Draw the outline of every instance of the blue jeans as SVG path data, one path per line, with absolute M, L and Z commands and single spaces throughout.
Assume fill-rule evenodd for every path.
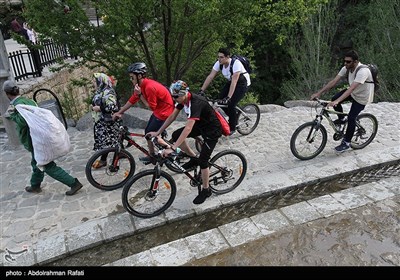
M 335 108 L 335 110 L 339 112 L 343 112 L 343 108 L 341 104 L 345 101 L 351 101 L 352 103 L 350 110 L 348 114 L 348 123 L 347 128 L 345 134 L 344 141 L 350 143 L 355 131 L 356 125 L 356 118 L 365 107 L 365 105 L 363 105 L 354 100 L 351 96 L 348 96 L 348 97 L 338 104 Z M 342 90 L 333 96 L 331 100 L 333 101 L 339 98 L 346 90 Z M 343 119 L 345 117 L 342 115 L 338 115 L 339 119 Z

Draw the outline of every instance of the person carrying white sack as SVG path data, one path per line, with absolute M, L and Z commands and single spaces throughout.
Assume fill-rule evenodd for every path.
M 53 161 L 50 162 L 41 167 L 43 171 L 37 167 L 37 163 L 35 159 L 34 148 L 32 144 L 32 138 L 30 134 L 30 128 L 25 120 L 16 109 L 15 106 L 21 104 L 34 106 L 38 106 L 33 100 L 20 96 L 18 85 L 17 87 L 14 82 L 8 80 L 3 83 L 3 89 L 10 101 L 10 105 L 6 112 L 5 117 L 12 120 L 16 123 L 16 127 L 19 138 L 25 149 L 31 152 L 32 157 L 31 161 L 32 171 L 32 175 L 30 181 L 30 185 L 25 188 L 26 192 L 41 193 L 41 184 L 44 178 L 44 174 L 47 174 L 56 180 L 66 185 L 71 189 L 64 194 L 69 195 L 73 195 L 84 186 L 75 178 L 70 175 Z

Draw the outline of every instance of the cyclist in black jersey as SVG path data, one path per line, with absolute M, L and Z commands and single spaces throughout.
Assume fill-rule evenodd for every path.
M 170 88 L 171 95 L 176 103 L 173 113 L 169 116 L 161 127 L 157 132 L 149 132 L 148 135 L 157 136 L 161 134 L 176 118 L 183 108 L 187 116 L 187 121 L 185 126 L 174 131 L 172 135 L 172 140 L 174 144 L 168 149 L 164 150 L 164 157 L 176 150 L 178 153 L 180 149 L 192 157 L 196 155 L 186 142 L 186 138 L 190 137 L 194 138 L 201 135 L 205 139 L 198 159 L 189 161 L 181 167 L 188 169 L 194 166 L 199 165 L 201 169 L 203 187 L 200 193 L 193 201 L 194 204 L 202 204 L 211 194 L 211 190 L 209 187 L 209 170 L 208 161 L 218 141 L 222 134 L 220 123 L 215 114 L 214 110 L 205 97 L 195 94 L 189 93 L 189 88 L 185 82 L 179 80 L 173 83 Z

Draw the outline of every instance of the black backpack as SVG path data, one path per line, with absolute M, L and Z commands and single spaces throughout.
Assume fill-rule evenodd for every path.
M 253 72 L 251 67 L 250 62 L 246 57 L 238 55 L 234 55 L 231 57 L 230 72 L 232 76 L 233 74 L 233 65 L 236 59 L 240 59 L 239 60 L 243 65 L 247 73 L 250 74 Z M 221 63 L 220 68 L 221 71 L 223 67 L 223 66 Z M 244 74 L 243 72 L 242 74 Z
M 367 64 L 361 66 L 356 69 L 355 76 L 356 77 L 358 71 L 362 68 L 368 68 L 371 72 L 373 80 L 374 81 L 364 81 L 367 83 L 374 83 L 374 92 L 377 93 L 379 92 L 380 86 L 378 76 L 378 68 L 376 64 Z M 349 70 L 347 70 L 346 77 L 348 77 Z

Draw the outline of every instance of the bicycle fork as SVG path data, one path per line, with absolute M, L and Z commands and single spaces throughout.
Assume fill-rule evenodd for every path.
M 108 168 L 110 172 L 117 172 L 119 169 L 119 161 L 121 158 L 121 150 L 122 150 L 121 146 L 119 146 L 117 152 L 116 151 L 113 155 L 112 162 Z
M 159 184 L 161 176 L 161 168 L 158 164 L 154 169 L 154 171 L 155 171 L 152 179 L 151 184 L 148 195 L 151 198 L 155 197 L 157 194 L 159 186 Z
M 320 128 L 321 123 L 322 119 L 322 117 L 321 116 L 317 116 L 312 127 L 311 128 L 309 133 L 307 137 L 307 142 L 312 143 L 317 132 Z

